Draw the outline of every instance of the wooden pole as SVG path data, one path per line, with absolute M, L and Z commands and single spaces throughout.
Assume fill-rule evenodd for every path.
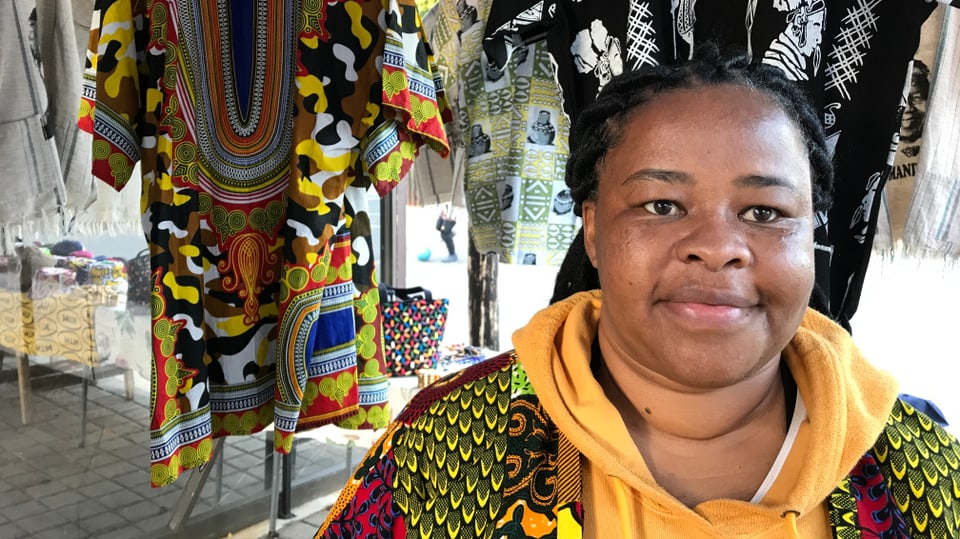
M 475 249 L 472 232 L 468 239 L 468 291 L 470 338 L 470 344 L 491 350 L 500 350 L 499 335 L 497 282 L 498 276 L 498 258 L 496 253 L 481 254 Z

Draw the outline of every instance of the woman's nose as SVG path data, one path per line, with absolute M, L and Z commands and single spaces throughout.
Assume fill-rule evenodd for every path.
M 676 245 L 676 255 L 683 263 L 699 263 L 711 271 L 717 271 L 727 268 L 742 268 L 752 261 L 752 252 L 742 228 L 743 224 L 735 217 L 709 216 L 711 217 L 688 217 L 689 227 Z

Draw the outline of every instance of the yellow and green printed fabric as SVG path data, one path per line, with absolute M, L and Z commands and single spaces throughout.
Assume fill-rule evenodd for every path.
M 457 142 L 466 149 L 465 190 L 474 242 L 478 252 L 497 252 L 504 263 L 560 265 L 580 222 L 573 211 L 572 197 L 564 182 L 564 172 L 568 154 L 569 122 L 564 114 L 554 66 L 545 42 L 522 44 L 518 38 L 510 42 L 512 60 L 502 69 L 493 69 L 482 48 L 484 26 L 492 0 L 465 1 L 441 0 L 434 9 L 438 10 L 436 27 L 431 35 L 431 42 L 437 50 L 438 64 L 457 116 L 459 135 Z

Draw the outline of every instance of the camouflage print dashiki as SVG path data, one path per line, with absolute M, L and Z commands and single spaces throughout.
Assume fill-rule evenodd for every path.
M 448 115 L 445 99 L 432 69 L 414 0 L 325 2 L 189 0 L 103 0 L 94 15 L 80 124 L 93 133 L 93 174 L 119 190 L 129 181 L 135 163 L 142 162 L 142 215 L 151 255 L 152 297 L 151 484 L 157 486 L 174 482 L 181 472 L 210 460 L 213 437 L 256 433 L 274 422 L 277 451 L 290 451 L 294 431 L 337 421 L 352 427 L 383 427 L 389 419 L 376 271 L 371 254 L 369 217 L 365 212 L 365 186 L 373 185 L 382 196 L 399 182 L 424 142 L 446 156 L 447 146 L 441 115 Z

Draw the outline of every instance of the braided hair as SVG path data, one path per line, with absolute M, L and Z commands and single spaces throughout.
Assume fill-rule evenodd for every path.
M 718 85 L 736 85 L 756 90 L 772 98 L 800 131 L 807 151 L 811 172 L 813 208 L 815 212 L 826 212 L 831 205 L 834 170 L 821 119 L 799 86 L 788 79 L 778 68 L 752 61 L 745 54 L 724 54 L 714 42 L 699 45 L 691 60 L 672 65 L 660 65 L 624 73 L 613 78 L 601 91 L 594 102 L 586 107 L 575 120 L 570 133 L 570 154 L 566 165 L 565 180 L 575 204 L 574 212 L 581 217 L 583 201 L 596 199 L 599 183 L 598 173 L 609 150 L 617 145 L 621 137 L 623 127 L 633 110 L 643 106 L 657 96 L 672 90 Z M 571 245 L 559 269 L 551 303 L 561 300 L 577 292 L 600 288 L 599 278 L 586 253 L 582 228 Z M 826 305 L 820 305 L 823 299 L 816 289 L 810 305 L 826 313 Z

